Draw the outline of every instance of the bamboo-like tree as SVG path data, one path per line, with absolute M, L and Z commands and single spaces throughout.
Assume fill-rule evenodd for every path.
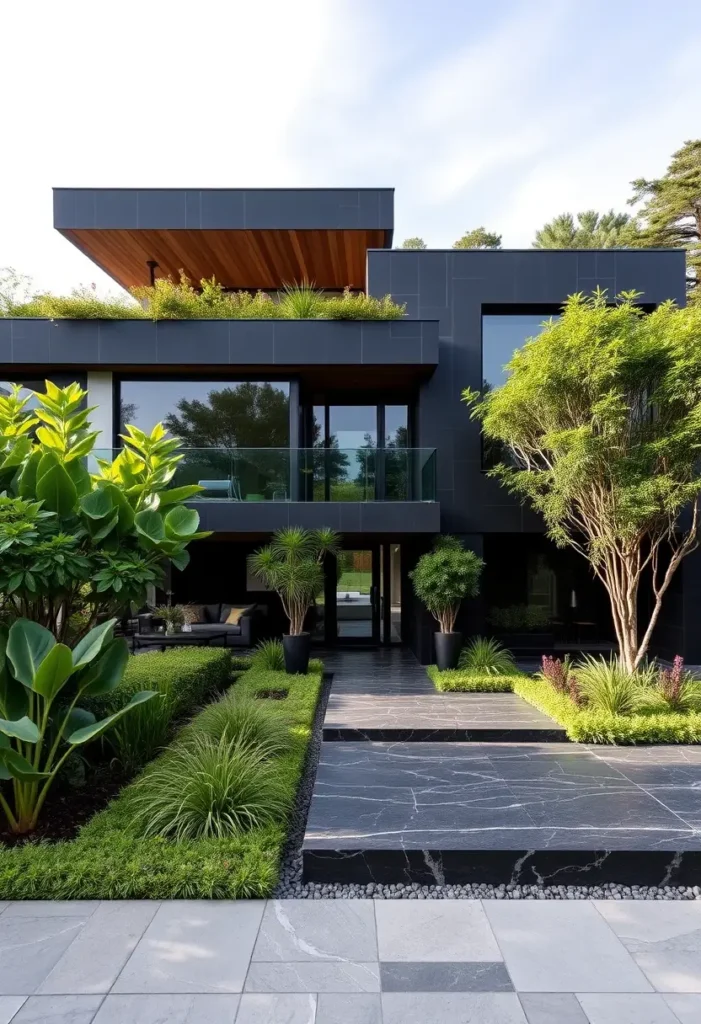
M 512 492 L 529 501 L 543 515 L 549 537 L 560 547 L 570 546 L 586 558 L 608 593 L 621 659 L 630 672 L 645 659 L 664 596 L 683 558 L 698 545 L 701 431 L 701 306 L 679 309 L 667 302 L 647 316 L 637 304 L 639 293 L 623 293 L 612 306 L 603 291 L 590 296 L 574 295 L 567 300 L 559 320 L 546 323 L 543 333 L 516 352 L 508 366 L 509 376 L 503 386 L 482 394 L 467 388 L 463 396 L 489 439 L 501 442 L 508 457 L 492 471 Z M 639 632 L 637 595 L 647 572 L 652 590 L 651 613 Z
M 589 248 L 618 248 L 627 247 L 634 244 L 638 234 L 637 222 L 630 215 L 612 210 L 602 214 L 594 210 L 578 212 L 576 219 L 572 213 L 564 213 L 555 217 L 536 232 L 533 248 L 544 249 Z

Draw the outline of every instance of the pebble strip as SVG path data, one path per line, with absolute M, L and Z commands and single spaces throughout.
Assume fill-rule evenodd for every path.
M 701 900 L 701 886 L 630 886 L 614 883 L 595 885 L 550 886 L 507 884 L 422 885 L 418 883 L 392 884 L 303 883 L 301 849 L 321 750 L 323 722 L 331 686 L 331 676 L 325 676 L 323 686 L 312 729 L 312 736 L 291 822 L 278 884 L 273 895 L 278 898 L 313 899 L 367 899 L 384 900 L 407 899 L 431 900 L 450 899 L 573 900 L 600 899 L 621 900 L 625 899 L 652 900 Z

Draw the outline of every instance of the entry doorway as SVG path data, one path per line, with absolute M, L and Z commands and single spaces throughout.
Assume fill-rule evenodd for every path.
M 343 549 L 336 558 L 329 561 L 324 599 L 323 638 L 325 643 L 340 646 L 373 646 L 399 644 L 402 640 L 401 611 L 401 548 L 399 544 L 383 542 Z

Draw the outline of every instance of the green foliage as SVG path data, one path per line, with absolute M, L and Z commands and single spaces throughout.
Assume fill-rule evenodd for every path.
M 513 681 L 513 691 L 556 721 L 565 729 L 570 740 L 583 743 L 636 744 L 672 744 L 701 743 L 701 714 L 694 712 L 690 713 L 658 712 L 645 710 L 629 715 L 618 715 L 579 707 L 565 694 L 557 692 L 545 681 L 522 677 Z
M 547 628 L 550 622 L 550 617 L 544 608 L 532 605 L 520 604 L 489 608 L 488 620 L 495 629 L 508 632 L 532 631 Z
M 682 147 L 674 153 L 665 175 L 658 179 L 648 180 L 641 178 L 631 183 L 634 191 L 630 204 L 645 203 L 639 213 L 643 227 L 636 244 L 645 247 L 666 247 L 683 248 L 687 250 L 687 293 L 689 301 L 701 302 L 701 139 L 686 141 Z
M 417 596 L 439 623 L 442 633 L 452 632 L 459 607 L 465 597 L 477 596 L 479 580 L 484 564 L 474 552 L 465 550 L 458 539 L 450 536 L 442 536 L 437 538 L 431 551 L 421 556 L 414 570 L 409 573 Z
M 680 562 L 696 544 L 697 520 L 695 513 L 687 530 L 679 523 L 682 509 L 696 506 L 700 487 L 698 451 L 701 446 L 701 307 L 678 309 L 668 302 L 647 316 L 636 303 L 638 295 L 626 293 L 611 307 L 602 291 L 592 296 L 574 295 L 567 300 L 560 320 L 547 322 L 542 333 L 516 352 L 508 367 L 511 374 L 502 386 L 481 395 L 467 388 L 463 396 L 489 439 L 500 443 L 511 458 L 492 471 L 513 493 L 530 502 L 545 519 L 548 534 L 558 546 L 571 546 L 586 558 L 608 592 L 621 655 L 629 672 L 643 659 L 664 593 Z M 638 637 L 636 599 L 641 578 L 651 569 L 654 605 L 642 637 Z M 658 557 L 665 548 L 671 557 Z
M 335 531 L 325 528 L 318 530 L 307 530 L 300 527 L 292 527 L 276 531 L 270 544 L 256 551 L 251 560 L 251 569 L 254 575 L 264 581 L 267 587 L 276 591 L 281 599 L 284 611 L 290 622 L 290 635 L 302 635 L 305 615 L 323 589 L 324 577 L 322 562 L 325 554 L 335 554 L 341 540 Z
M 283 817 L 286 810 L 286 790 L 278 768 L 268 760 L 265 752 L 239 739 L 229 739 L 226 735 L 216 741 L 207 736 L 197 736 L 188 744 L 178 744 L 136 781 L 132 802 L 137 830 L 145 836 L 160 836 L 180 841 L 184 839 L 222 838 L 267 825 Z
M 185 612 L 183 606 L 179 605 L 163 605 L 155 607 L 155 614 L 165 622 L 167 626 L 173 627 L 182 626 L 185 622 Z
M 96 815 L 73 841 L 0 848 L 0 892 L 6 899 L 211 899 L 262 898 L 272 895 L 286 838 L 286 819 L 228 838 L 173 841 L 140 836 L 134 822 L 134 787 L 127 787 L 106 810 Z M 307 677 L 247 670 L 235 686 L 241 697 L 252 696 L 260 689 L 290 688 L 288 697 L 284 702 L 284 713 L 290 727 L 291 749 L 276 761 L 286 785 L 287 808 L 292 806 L 305 758 L 321 684 L 321 663 L 313 662 Z M 139 662 L 165 658 L 162 654 L 141 656 L 131 660 Z
M 601 658 L 585 657 L 582 662 L 576 665 L 575 672 L 578 688 L 587 707 L 593 711 L 599 711 L 614 715 L 630 715 L 641 706 L 641 690 L 651 685 L 654 671 L 649 668 L 630 673 L 618 658 L 605 659 Z
M 413 236 L 404 240 L 399 248 L 403 249 L 418 250 L 425 250 L 427 246 L 424 240 L 417 236 Z
M 181 735 L 182 741 L 188 743 L 204 737 L 216 743 L 223 739 L 239 742 L 263 752 L 267 758 L 283 754 L 290 746 L 289 726 L 284 707 L 279 707 L 280 702 L 260 699 L 241 693 L 238 687 L 234 687 L 223 698 L 208 705 L 197 718 L 193 726 L 185 729 Z
M 507 676 L 517 671 L 513 654 L 492 638 L 478 637 L 473 639 L 467 647 L 461 653 L 459 661 L 459 669 L 463 669 L 476 675 L 484 675 Z
M 618 214 L 611 210 L 602 214 L 594 210 L 579 212 L 575 219 L 572 213 L 565 213 L 558 215 L 536 232 L 533 247 L 539 249 L 580 249 L 621 248 L 634 245 L 639 232 L 638 225 L 634 218 L 627 214 Z
M 502 236 L 493 232 L 489 232 L 483 226 L 478 228 L 468 231 L 460 238 L 453 243 L 453 249 L 490 250 L 497 250 L 502 248 Z
M 433 664 L 426 669 L 437 690 L 444 692 L 512 692 L 515 678 L 519 673 L 511 673 L 503 676 L 492 674 L 480 674 L 471 669 L 461 668 L 441 671 Z
M 209 698 L 224 691 L 231 681 L 232 658 L 228 650 L 221 648 L 175 648 L 162 652 L 154 652 L 129 659 L 123 679 L 115 689 L 106 694 L 83 701 L 83 706 L 97 716 L 113 714 L 129 703 L 134 694 L 142 690 L 154 691 L 157 696 L 121 719 L 105 738 L 122 768 L 130 775 L 151 760 L 168 741 L 179 723 Z M 238 659 L 237 668 L 247 668 L 251 661 Z
M 150 700 L 156 695 L 148 690 L 134 693 L 127 704 L 100 721 L 82 704 L 83 698 L 114 691 L 120 684 L 129 655 L 125 640 L 113 638 L 114 619 L 94 628 L 73 650 L 55 640 L 53 634 L 37 623 L 18 618 L 9 629 L 0 626 L 0 780 L 11 782 L 12 798 L 0 793 L 0 804 L 11 830 L 16 833 L 28 833 L 36 828 L 39 816 L 56 775 L 75 748 L 100 736 L 136 707 Z M 60 693 L 70 687 L 70 698 L 62 706 L 58 700 Z
M 127 427 L 122 450 L 113 461 L 97 460 L 98 472 L 91 474 L 84 463 L 93 451 L 98 432 L 90 430 L 90 408 L 85 407 L 86 392 L 76 384 L 60 389 L 47 380 L 45 393 L 36 395 L 38 407 L 29 411 L 18 386 L 0 400 L 0 502 L 0 598 L 10 617 L 23 616 L 47 626 L 61 642 L 76 628 L 86 631 L 102 616 L 120 612 L 133 601 L 141 604 L 147 585 L 161 579 L 166 558 L 181 569 L 188 563 L 187 544 L 207 533 L 198 533 L 198 515 L 181 503 L 201 490 L 197 485 L 169 491 L 168 487 L 181 458 L 178 439 L 168 437 L 160 424 L 148 435 L 134 427 Z
M 283 671 L 285 666 L 283 645 L 280 640 L 274 639 L 260 641 L 253 653 L 252 658 L 253 666 L 258 669 L 264 670 Z
M 276 302 L 265 292 L 227 292 L 214 278 L 201 280 L 198 288 L 193 287 L 189 279 L 183 273 L 177 283 L 168 277 L 157 279 L 153 285 L 131 289 L 132 299 L 121 298 L 99 299 L 93 290 L 84 288 L 73 291 L 70 296 L 39 294 L 27 299 L 15 278 L 8 282 L 11 286 L 0 292 L 0 316 L 81 319 L 136 319 L 155 320 L 214 319 L 296 319 L 300 318 L 394 320 L 404 316 L 405 306 L 394 303 L 389 295 L 379 299 L 346 289 L 342 297 L 326 295 L 306 283 L 286 286 L 280 301 Z

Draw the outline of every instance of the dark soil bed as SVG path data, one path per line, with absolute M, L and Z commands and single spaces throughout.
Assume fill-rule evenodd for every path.
M 288 690 L 278 689 L 261 689 L 254 694 L 257 699 L 263 699 L 282 700 L 287 698 L 288 694 Z
M 59 782 L 55 783 L 40 816 L 38 828 L 29 835 L 16 835 L 6 829 L 6 822 L 3 816 L 0 843 L 10 846 L 36 841 L 56 842 L 75 838 L 81 826 L 106 806 L 128 782 L 128 778 L 113 771 L 99 770 L 82 786 L 63 785 Z

